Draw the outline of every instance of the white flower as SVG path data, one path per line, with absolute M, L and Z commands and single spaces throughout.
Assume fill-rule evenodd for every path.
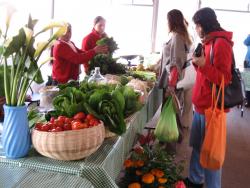
M 30 29 L 26 27 L 23 27 L 26 37 L 26 44 L 30 44 L 29 43 L 33 35 L 33 31 Z
M 37 43 L 37 47 L 35 52 L 34 57 L 36 57 L 43 51 L 45 47 L 48 43 L 47 41 L 45 42 L 41 42 Z
M 10 22 L 13 15 L 16 11 L 15 7 L 9 3 L 7 2 L 3 2 L 5 3 L 1 3 L 0 6 L 5 6 L 6 8 L 6 21 L 5 19 L 6 28 L 9 28 Z
M 67 24 L 66 26 L 60 27 L 57 31 L 53 36 L 54 39 L 56 39 L 66 34 L 67 30 L 67 26 L 68 28 Z

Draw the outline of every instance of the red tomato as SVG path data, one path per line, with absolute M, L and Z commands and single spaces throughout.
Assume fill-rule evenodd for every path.
M 65 118 L 67 117 L 63 116 L 60 116 L 56 119 L 59 121 L 64 123 L 65 122 Z
M 88 128 L 88 125 L 85 123 L 78 122 L 74 122 L 72 125 L 72 130 L 76 130 L 81 129 Z
M 50 120 L 51 123 L 54 123 L 55 119 L 54 117 L 51 117 Z
M 84 123 L 81 124 L 81 129 L 88 128 L 89 127 L 88 124 Z
M 70 130 L 72 130 L 72 128 L 71 124 L 64 124 L 63 128 L 65 131 Z
M 95 126 L 95 120 L 91 119 L 89 122 L 90 127 L 91 126 Z
M 49 125 L 51 129 L 56 128 L 56 127 L 55 123 L 48 122 L 47 124 Z
M 92 114 L 88 114 L 86 118 L 86 119 L 90 120 L 95 118 Z
M 93 126 L 96 126 L 100 124 L 100 121 L 95 119 L 93 123 Z
M 50 133 L 51 132 L 59 132 L 63 131 L 62 127 L 58 127 L 51 129 Z
M 41 128 L 43 125 L 43 123 L 36 123 L 35 126 L 36 131 L 37 130 L 41 130 Z
M 64 121 L 56 119 L 54 123 L 56 127 L 63 127 L 64 123 Z
M 66 117 L 64 122 L 67 124 L 70 124 L 71 123 L 73 119 L 71 118 Z
M 43 131 L 48 132 L 51 128 L 49 124 L 48 123 L 41 126 L 41 131 Z
M 84 120 L 85 116 L 86 117 L 84 113 L 82 112 L 77 113 L 76 115 L 74 115 L 73 119 L 78 120 Z
M 77 121 L 73 122 L 72 123 L 72 130 L 77 130 L 82 128 L 80 128 L 81 126 L 81 122 Z

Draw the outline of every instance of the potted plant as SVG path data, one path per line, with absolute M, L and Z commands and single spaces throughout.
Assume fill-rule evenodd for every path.
M 32 82 L 42 83 L 43 81 L 40 69 L 42 65 L 50 60 L 50 58 L 41 63 L 39 60 L 44 50 L 46 50 L 52 43 L 56 39 L 66 33 L 67 28 L 67 24 L 63 22 L 61 23 L 51 23 L 40 31 L 35 34 L 34 28 L 38 20 L 33 20 L 30 15 L 29 17 L 27 25 L 19 29 L 18 34 L 12 37 L 7 36 L 10 24 L 10 19 L 13 12 L 7 11 L 8 15 L 7 14 L 5 33 L 0 32 L 1 41 L 3 42 L 0 48 L 0 55 L 1 63 L 4 67 L 4 87 L 6 104 L 4 106 L 4 120 L 2 138 L 3 149 L 7 158 L 18 158 L 26 156 L 31 146 L 31 140 L 30 131 L 28 126 L 27 113 L 27 109 L 25 105 L 25 100 L 26 94 Z M 45 42 L 38 43 L 36 40 L 37 36 L 55 27 L 58 28 L 57 32 L 53 35 Z M 38 47 L 34 47 L 36 43 Z

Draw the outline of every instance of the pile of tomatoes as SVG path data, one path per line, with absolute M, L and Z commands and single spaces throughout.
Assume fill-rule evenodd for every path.
M 37 130 L 47 132 L 58 132 L 62 131 L 75 130 L 89 128 L 94 126 L 98 126 L 100 123 L 100 121 L 90 114 L 86 115 L 82 112 L 78 112 L 73 118 L 69 118 L 64 116 L 60 116 L 57 118 L 52 117 L 49 122 L 45 123 L 36 123 L 35 128 Z

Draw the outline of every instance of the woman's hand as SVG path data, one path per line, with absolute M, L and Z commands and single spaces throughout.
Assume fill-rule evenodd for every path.
M 173 95 L 175 91 L 175 88 L 171 86 L 169 86 L 166 91 L 165 94 L 165 98 L 166 98 Z
M 205 62 L 205 57 L 203 52 L 200 54 L 203 54 L 199 57 L 197 57 L 193 56 L 192 59 L 192 63 L 198 66 L 199 67 L 203 67 L 204 66 L 206 61 Z
M 98 54 L 107 54 L 108 52 L 108 46 L 106 45 L 102 45 L 100 46 L 96 46 L 94 49 L 95 53 Z

